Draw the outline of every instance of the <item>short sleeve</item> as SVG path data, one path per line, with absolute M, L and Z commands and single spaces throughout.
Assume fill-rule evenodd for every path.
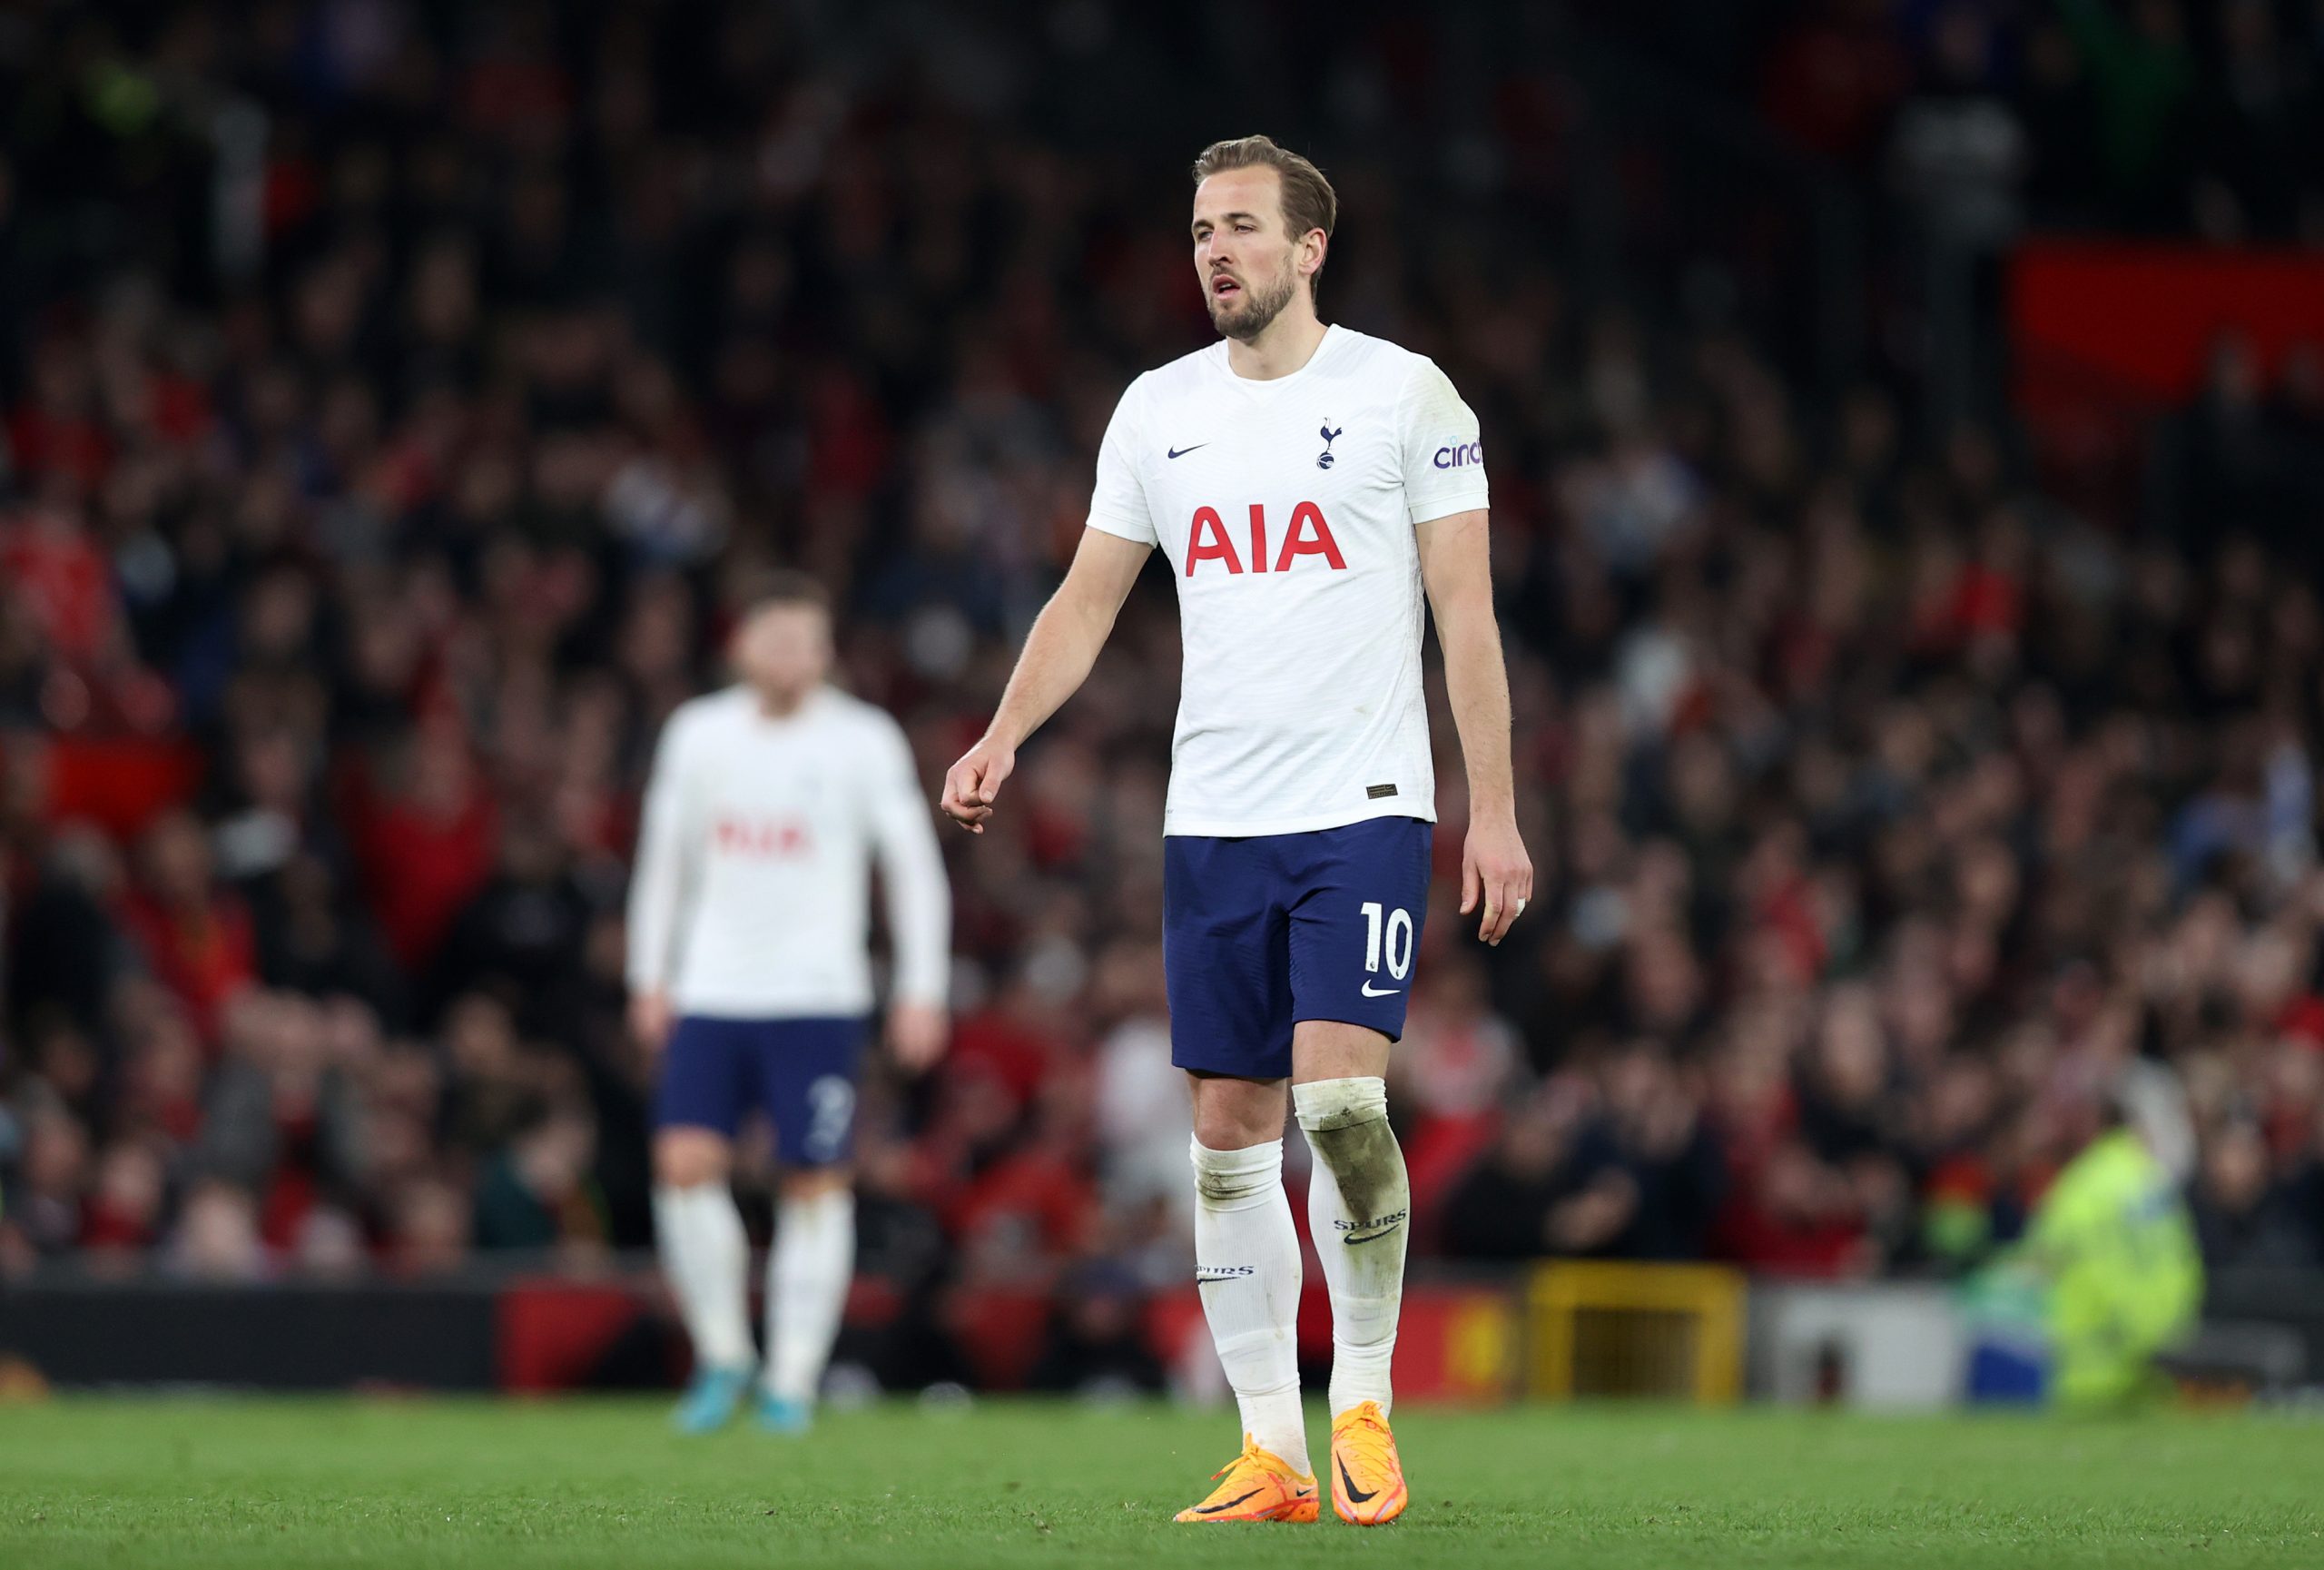
M 1478 418 L 1461 398 L 1447 377 L 1430 359 L 1417 357 L 1400 408 L 1403 479 L 1410 521 L 1415 526 L 1454 513 L 1486 508 L 1490 502 Z
M 1088 518 L 1088 527 L 1148 546 L 1159 543 L 1137 465 L 1137 435 L 1135 410 L 1139 385 L 1134 382 L 1118 402 L 1103 438 L 1098 456 L 1096 479 Z

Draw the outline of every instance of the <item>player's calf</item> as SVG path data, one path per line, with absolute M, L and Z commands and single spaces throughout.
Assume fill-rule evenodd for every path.
M 723 1133 L 707 1128 L 672 1126 L 656 1131 L 652 1153 L 655 1185 L 667 1189 L 684 1190 L 727 1182 L 732 1160 L 732 1143 Z
M 758 1414 L 762 1427 L 776 1434 L 799 1434 L 808 1428 L 821 1380 L 838 1335 L 852 1279 L 855 1243 L 854 1200 L 846 1168 L 832 1167 L 787 1174 L 777 1206 L 775 1236 L 768 1258 L 766 1289 L 768 1353 Z
M 1328 1287 L 1333 1310 L 1334 1356 L 1329 1397 L 1335 1418 L 1364 1400 L 1376 1403 L 1384 1414 L 1392 1403 L 1390 1373 L 1400 1313 L 1410 1207 L 1409 1181 L 1401 1149 L 1388 1122 L 1384 1081 L 1375 1075 L 1313 1081 L 1293 1087 L 1295 1113 L 1316 1157 L 1309 1193 L 1311 1228 Z
M 653 1205 L 658 1253 L 694 1347 L 696 1373 L 672 1417 L 679 1431 L 700 1435 L 722 1427 L 732 1418 L 749 1389 L 756 1362 L 747 1319 L 748 1240 L 724 1178 L 732 1157 L 724 1138 L 710 1130 L 665 1127 L 655 1139 Z

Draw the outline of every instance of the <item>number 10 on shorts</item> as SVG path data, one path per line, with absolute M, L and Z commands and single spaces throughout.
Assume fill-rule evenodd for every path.
M 1413 923 L 1407 910 L 1400 908 L 1385 913 L 1385 958 L 1391 976 L 1401 981 L 1408 973 L 1413 956 Z M 1381 902 L 1364 902 L 1360 907 L 1367 926 L 1365 971 L 1376 973 L 1381 968 L 1384 946 L 1384 907 Z

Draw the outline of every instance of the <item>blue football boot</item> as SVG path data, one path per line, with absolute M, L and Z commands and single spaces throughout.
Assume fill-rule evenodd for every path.
M 723 1427 L 734 1417 L 752 1384 L 753 1370 L 747 1366 L 731 1368 L 698 1368 L 671 1417 L 673 1427 L 683 1435 L 705 1435 Z

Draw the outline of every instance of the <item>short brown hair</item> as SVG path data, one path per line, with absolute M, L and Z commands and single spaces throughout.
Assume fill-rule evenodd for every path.
M 1204 150 L 1192 165 L 1193 181 L 1197 184 L 1216 173 L 1263 166 L 1276 171 L 1280 185 L 1280 203 L 1288 231 L 1295 238 L 1318 228 L 1330 236 L 1336 220 L 1336 195 L 1330 183 L 1312 162 L 1261 133 L 1216 142 Z
M 831 594 L 822 582 L 808 574 L 792 569 L 773 569 L 753 580 L 743 620 L 748 621 L 763 612 L 779 608 L 812 608 L 829 615 L 833 607 Z

